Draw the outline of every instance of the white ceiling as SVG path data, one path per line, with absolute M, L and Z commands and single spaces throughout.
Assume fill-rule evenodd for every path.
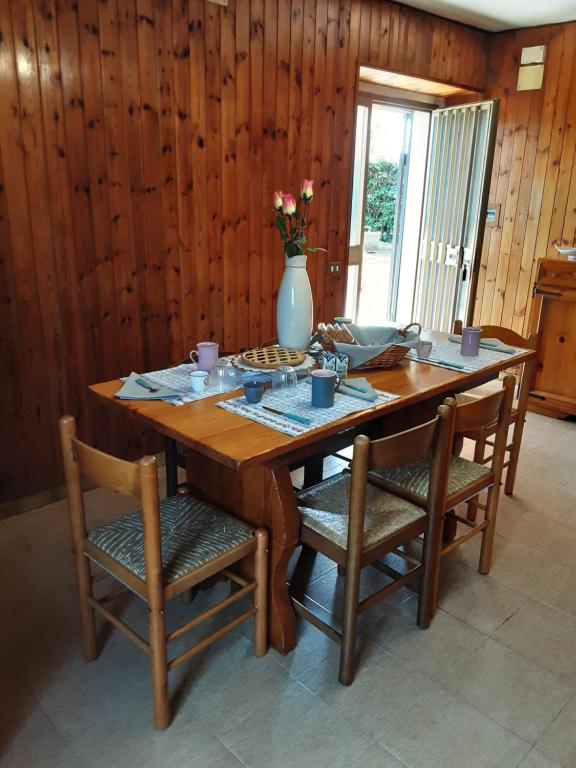
M 490 31 L 499 31 L 576 20 L 576 0 L 484 0 L 480 3 L 476 0 L 401 0 L 404 4 Z

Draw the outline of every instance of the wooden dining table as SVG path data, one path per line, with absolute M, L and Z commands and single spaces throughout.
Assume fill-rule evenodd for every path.
M 143 424 L 167 438 L 167 470 L 169 491 L 173 491 L 176 483 L 175 446 L 179 444 L 187 449 L 187 479 L 197 493 L 251 525 L 266 527 L 270 535 L 269 608 L 269 637 L 272 647 L 282 653 L 288 653 L 296 645 L 296 626 L 287 586 L 287 568 L 290 558 L 299 542 L 300 519 L 296 494 L 292 485 L 290 468 L 299 463 L 315 460 L 318 468 L 318 459 L 352 443 L 355 435 L 365 433 L 374 438 L 414 426 L 432 417 L 445 396 L 468 390 L 496 378 L 502 370 L 523 363 L 534 366 L 536 353 L 527 350 L 516 356 L 491 365 L 475 373 L 465 373 L 420 362 L 406 360 L 393 369 L 362 372 L 374 388 L 396 394 L 400 398 L 379 404 L 367 403 L 365 409 L 296 437 L 290 436 L 216 406 L 217 401 L 237 397 L 238 391 L 228 392 L 177 407 L 162 401 L 132 401 L 114 398 L 121 384 L 118 380 L 92 385 L 89 389 L 101 402 L 128 413 Z

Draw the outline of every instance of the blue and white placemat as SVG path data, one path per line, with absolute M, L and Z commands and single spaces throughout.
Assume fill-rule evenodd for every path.
M 216 403 L 217 406 L 291 436 L 298 436 L 331 423 L 353 413 L 365 410 L 392 400 L 398 399 L 399 395 L 378 391 L 377 401 L 371 402 L 339 393 L 335 393 L 335 405 L 331 408 L 316 408 L 311 405 L 311 387 L 309 382 L 304 381 L 299 383 L 294 390 L 266 391 L 260 404 L 248 404 L 244 396 Z M 302 424 L 281 415 L 265 410 L 262 406 L 266 406 L 310 420 L 310 424 Z
M 179 406 L 217 395 L 223 394 L 222 390 L 210 385 L 201 392 L 193 392 L 190 381 L 190 373 L 198 369 L 195 363 L 183 364 L 166 369 L 143 374 L 141 378 L 147 383 L 167 388 L 174 392 L 174 396 L 159 398 L 173 405 Z M 241 381 L 238 385 L 225 391 L 232 391 L 241 387 Z M 145 397 L 143 392 L 143 399 L 152 399 Z
M 481 347 L 478 356 L 472 357 L 460 355 L 460 344 L 447 338 L 440 341 L 435 341 L 429 357 L 425 358 L 419 358 L 416 350 L 412 350 L 407 354 L 408 359 L 437 366 L 468 373 L 473 373 L 505 360 L 513 366 L 515 357 L 527 351 L 504 346 L 500 349 Z

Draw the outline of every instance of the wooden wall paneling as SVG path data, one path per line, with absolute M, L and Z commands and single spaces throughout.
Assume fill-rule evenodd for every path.
M 345 267 L 348 244 L 348 232 L 350 213 L 350 196 L 344 168 L 345 159 L 353 153 L 350 134 L 346 134 L 350 124 L 347 119 L 334 120 L 333 129 L 333 140 L 330 163 L 332 170 L 330 207 L 328 251 L 324 261 L 340 261 L 340 274 L 326 277 L 325 288 L 326 302 L 328 306 L 335 307 L 346 283 Z M 341 0 L 339 10 L 338 48 L 339 54 L 336 59 L 334 89 L 334 115 L 346 115 L 348 64 L 351 28 L 351 0 Z M 354 114 L 354 106 L 350 110 Z
M 237 0 L 235 24 L 235 46 L 236 87 L 235 116 L 236 122 L 235 135 L 236 173 L 234 199 L 236 204 L 234 211 L 236 235 L 236 247 L 231 256 L 236 260 L 236 280 L 235 291 L 237 342 L 236 349 L 250 345 L 250 281 L 249 266 L 252 244 L 250 239 L 249 216 L 250 180 L 252 176 L 250 159 L 250 0 Z
M 330 251 L 331 243 L 330 229 L 333 223 L 330 213 L 331 207 L 334 203 L 334 194 L 333 185 L 337 182 L 333 160 L 336 104 L 335 70 L 336 64 L 335 57 L 339 47 L 339 0 L 328 0 L 325 31 L 321 37 L 325 64 L 323 85 L 325 92 L 324 108 L 321 112 L 318 139 L 320 143 L 318 150 L 321 165 L 319 169 L 320 195 L 315 204 L 315 215 L 319 234 L 323 232 L 323 241 L 317 244 L 325 248 L 327 252 L 321 250 L 311 255 L 316 266 L 316 302 L 315 315 L 320 320 L 331 321 L 328 292 L 330 288 L 330 279 L 326 276 L 327 263 L 336 259 L 337 253 Z M 321 204 L 325 200 L 328 204 Z
M 273 191 L 280 188 L 287 191 L 288 179 L 278 178 L 276 172 L 275 116 L 276 112 L 277 76 L 278 9 L 276 4 L 264 1 L 263 57 L 263 90 L 262 119 L 263 123 L 262 136 L 262 198 L 264 202 L 264 224 L 262 232 L 262 252 L 265 256 L 260 271 L 260 306 L 262 341 L 270 339 L 276 335 L 275 323 L 273 315 L 273 292 L 277 287 L 273 285 L 274 259 L 284 258 L 277 234 L 274 228 L 274 220 L 270 210 Z
M 206 78 L 206 3 L 202 0 L 190 0 L 188 29 L 190 41 L 190 88 L 188 94 L 183 94 L 189 101 L 192 136 L 191 148 L 192 164 L 192 184 L 191 193 L 193 198 L 194 218 L 193 262 L 195 283 L 194 292 L 186 299 L 191 303 L 196 316 L 197 331 L 195 342 L 213 338 L 211 309 L 212 293 L 209 250 L 210 234 L 207 196 L 209 192 L 213 194 L 217 193 L 217 180 L 211 180 L 209 186 L 208 169 L 208 124 L 207 119 L 208 97 L 208 88 Z
M 249 149 L 250 181 L 239 178 L 239 184 L 244 184 L 249 201 L 249 219 L 248 223 L 249 251 L 246 255 L 249 274 L 249 346 L 255 346 L 266 340 L 263 333 L 260 300 L 261 272 L 266 253 L 264 249 L 266 240 L 261 221 L 271 215 L 271 199 L 267 200 L 263 188 L 263 153 L 264 135 L 263 112 L 264 90 L 264 0 L 250 0 L 249 82 L 250 96 Z
M 97 320 L 104 350 L 102 367 L 97 374 L 105 373 L 106 377 L 117 375 L 120 368 L 120 359 L 118 341 L 118 322 L 117 299 L 112 252 L 110 223 L 111 219 L 108 192 L 108 176 L 102 94 L 98 7 L 98 0 L 87 0 L 77 5 L 78 29 L 80 44 L 80 61 L 82 84 L 82 97 L 85 126 L 88 177 L 86 193 L 89 197 L 92 217 L 92 234 L 94 245 L 94 259 L 93 266 L 99 305 Z
M 234 208 L 236 200 L 236 85 L 235 46 L 234 32 L 235 26 L 235 13 L 233 4 L 221 9 L 220 41 L 221 81 L 220 129 L 221 204 L 219 219 L 222 247 L 223 333 L 221 341 L 226 351 L 233 351 L 237 349 L 236 338 L 237 308 L 236 279 L 236 259 L 234 254 L 235 236 Z M 237 242 L 238 252 L 242 252 L 245 243 Z
M 325 172 L 323 166 L 322 146 L 323 138 L 323 122 L 325 118 L 325 109 L 326 99 L 324 90 L 326 75 L 326 35 L 328 16 L 328 0 L 319 0 L 316 4 L 314 58 L 314 98 L 312 110 L 312 119 L 310 143 L 312 156 L 312 171 L 310 176 L 315 182 L 315 199 L 310 209 L 309 226 L 309 241 L 316 247 L 321 247 L 325 248 L 327 244 L 320 228 L 320 222 L 324 192 Z M 311 260 L 311 265 L 308 271 L 315 300 L 319 296 L 317 288 L 318 274 L 320 270 L 318 253 Z M 323 309 L 316 300 L 314 310 L 314 324 L 325 319 L 322 315 Z
M 275 181 L 267 192 L 270 196 L 277 182 L 286 190 L 297 196 L 297 183 L 291 174 L 291 168 L 288 158 L 288 134 L 290 115 L 290 62 L 291 40 L 291 0 L 278 1 L 276 25 L 277 31 L 276 54 L 276 94 L 273 115 L 274 155 L 272 166 L 274 179 L 281 182 Z M 282 247 L 276 230 L 272 227 L 272 256 L 267 273 L 270 288 L 269 293 L 271 304 L 270 318 L 272 322 L 269 338 L 275 336 L 276 331 L 275 316 L 275 305 L 279 286 L 284 270 L 284 259 Z M 269 221 L 273 225 L 273 217 L 269 216 Z
M 176 59 L 189 60 L 189 43 L 176 50 L 174 46 L 172 24 L 172 11 L 171 4 L 157 4 L 155 11 L 155 35 L 158 64 L 158 76 L 157 87 L 158 93 L 159 151 L 160 187 L 162 206 L 163 244 L 161 254 L 165 289 L 168 358 L 170 362 L 180 362 L 183 354 L 181 289 L 182 291 L 181 268 L 182 259 L 179 238 L 179 217 L 177 177 L 176 132 L 175 125 L 176 117 L 174 88 L 175 78 L 174 68 Z
M 382 61 L 380 58 L 380 23 L 382 8 L 382 3 L 378 0 L 372 0 L 371 7 L 369 33 L 369 41 L 368 60 L 370 64 L 378 65 Z
M 122 181 L 110 177 L 111 207 L 115 210 L 119 204 L 124 206 L 127 219 L 118 221 L 117 236 L 132 243 L 129 264 L 129 280 L 125 284 L 125 293 L 135 298 L 134 314 L 127 315 L 137 330 L 138 343 L 142 350 L 138 359 L 133 362 L 136 367 L 140 366 L 147 370 L 153 370 L 152 351 L 150 336 L 152 328 L 148 322 L 150 307 L 147 289 L 147 232 L 145 206 L 143 152 L 141 123 L 142 103 L 138 62 L 138 30 L 136 0 L 117 3 L 118 43 L 117 55 L 120 70 L 121 118 L 122 145 L 114 150 L 122 154 L 114 156 L 119 163 L 124 159 L 124 167 L 120 168 L 118 163 L 111 166 L 111 172 L 122 172 Z M 112 222 L 113 236 L 116 230 Z
M 41 424 L 51 424 L 57 413 L 58 404 L 63 401 L 63 353 L 62 326 L 59 305 L 59 281 L 54 253 L 55 241 L 49 209 L 46 203 L 49 197 L 40 93 L 33 8 L 27 3 L 20 3 L 12 9 L 12 14 L 21 122 L 21 134 L 31 237 L 30 271 L 24 278 L 30 283 L 36 283 L 36 301 L 30 310 L 41 317 L 42 329 L 34 342 L 34 359 L 31 364 L 45 366 L 55 364 L 56 375 L 47 378 L 41 388 L 42 408 L 34 414 L 34 422 Z M 52 435 L 46 449 L 56 451 L 55 439 Z
M 124 126 L 125 114 L 128 109 L 122 90 L 123 77 L 117 1 L 98 4 L 101 53 L 103 116 L 105 134 L 109 209 L 109 224 L 118 314 L 117 332 L 118 340 L 119 366 L 125 373 L 134 370 L 142 363 L 144 347 L 140 323 L 140 287 L 137 280 L 137 266 L 132 231 L 130 201 L 130 182 Z
M 24 146 L 21 127 L 22 108 L 19 100 L 14 37 L 9 7 L 4 2 L 0 7 L 0 81 L 3 96 L 0 100 L 0 138 L 2 146 L 2 170 L 6 221 L 3 228 L 10 231 L 10 251 L 8 258 L 13 278 L 12 299 L 19 321 L 18 359 L 19 375 L 13 386 L 20 386 L 19 398 L 15 400 L 17 407 L 6 427 L 12 435 L 15 422 L 35 422 L 46 408 L 47 392 L 32 373 L 34 366 L 44 367 L 46 363 L 43 341 L 43 328 L 34 262 L 34 250 L 29 208 Z
M 180 302 L 179 310 L 181 321 L 180 325 L 181 345 L 176 358 L 181 359 L 196 345 L 199 309 L 197 305 L 197 289 L 194 233 L 196 226 L 194 204 L 194 187 L 192 153 L 193 142 L 191 108 L 190 110 L 192 41 L 193 33 L 189 30 L 190 18 L 188 0 L 181 0 L 172 4 L 173 105 L 172 121 L 174 128 L 173 162 L 174 190 L 176 210 L 176 237 L 178 252 L 177 272 L 174 276 L 174 281 L 179 284 Z
M 270 193 L 279 186 L 295 193 L 303 176 L 315 179 L 316 198 L 311 208 L 310 244 L 328 247 L 330 253 L 310 256 L 309 273 L 314 290 L 317 320 L 343 311 L 358 61 L 431 78 L 456 77 L 471 88 L 483 86 L 486 34 L 382 0 L 230 0 L 227 10 L 202 0 L 7 0 L 0 9 L 0 142 L 1 174 L 0 206 L 4 283 L 0 297 L 0 347 L 11 375 L 4 403 L 1 446 L 10 446 L 14 435 L 35 434 L 35 461 L 25 461 L 29 451 L 21 438 L 16 440 L 1 498 L 31 493 L 62 481 L 54 437 L 56 416 L 66 409 L 80 418 L 83 438 L 125 455 L 138 455 L 149 435 L 101 411 L 85 397 L 88 383 L 134 370 L 151 370 L 183 357 L 199 339 L 213 338 L 225 346 L 253 345 L 275 335 L 275 298 L 283 268 L 283 255 L 270 208 Z M 326 276 L 326 259 L 343 263 L 340 277 Z M 571 196 L 564 176 L 557 200 Z M 22 344 L 7 341 L 16 332 Z
M 541 113 L 543 104 L 542 91 L 528 92 L 529 110 L 526 123 L 524 153 L 520 178 L 518 184 L 518 195 L 512 231 L 511 252 L 511 264 L 509 268 L 509 273 L 516 274 L 516 283 L 519 289 L 518 273 L 522 276 L 523 269 L 522 264 L 523 248 L 527 221 L 529 213 L 529 205 L 532 179 L 535 166 L 538 141 L 537 123 L 535 116 Z M 516 306 L 517 291 L 515 286 L 507 284 L 503 305 L 502 324 L 521 333 L 523 317 L 523 308 Z
M 513 238 L 516 222 L 522 175 L 523 162 L 525 161 L 525 151 L 531 100 L 531 91 L 517 94 L 516 121 L 513 129 L 513 138 L 511 150 L 510 165 L 508 169 L 508 182 L 505 203 L 503 207 L 503 221 L 502 234 L 500 242 L 500 254 L 506 254 L 506 272 L 498 270 L 496 286 L 496 293 L 502 296 L 502 301 L 498 303 L 501 308 L 501 320 L 498 324 L 504 323 L 504 316 L 511 317 L 514 300 L 512 290 L 508 290 L 508 275 L 516 272 L 520 261 L 520 257 L 517 249 L 513 249 Z M 506 299 L 509 299 L 508 311 L 506 311 Z
M 140 116 L 142 137 L 143 197 L 144 219 L 147 236 L 145 243 L 146 269 L 146 287 L 148 302 L 148 311 L 143 320 L 146 324 L 149 349 L 149 361 L 153 370 L 160 368 L 170 362 L 166 334 L 168 314 L 165 289 L 166 273 L 164 258 L 164 226 L 160 166 L 161 149 L 158 82 L 158 57 L 157 53 L 155 7 L 159 14 L 163 12 L 162 7 L 151 0 L 136 0 L 137 19 L 138 63 L 140 78 L 141 105 Z
M 207 104 L 206 115 L 207 137 L 207 173 L 206 198 L 208 222 L 207 252 L 208 256 L 209 312 L 210 337 L 222 344 L 224 326 L 223 295 L 223 266 L 221 212 L 222 198 L 222 140 L 220 119 L 222 95 L 222 71 L 220 53 L 221 36 L 220 29 L 222 8 L 212 4 L 207 4 L 205 14 L 206 58 L 206 86 Z
M 569 100 L 573 93 L 571 89 L 571 68 L 573 68 L 576 51 L 576 24 L 569 26 L 565 34 L 561 69 L 562 75 L 559 79 L 552 128 L 541 209 L 540 208 L 539 229 L 536 244 L 536 251 L 545 256 L 550 244 L 550 229 L 553 213 L 565 133 L 567 126 L 567 116 Z

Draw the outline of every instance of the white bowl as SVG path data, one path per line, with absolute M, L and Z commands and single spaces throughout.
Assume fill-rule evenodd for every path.
M 555 244 L 555 247 L 559 254 L 569 259 L 574 260 L 576 259 L 576 247 L 565 247 Z

